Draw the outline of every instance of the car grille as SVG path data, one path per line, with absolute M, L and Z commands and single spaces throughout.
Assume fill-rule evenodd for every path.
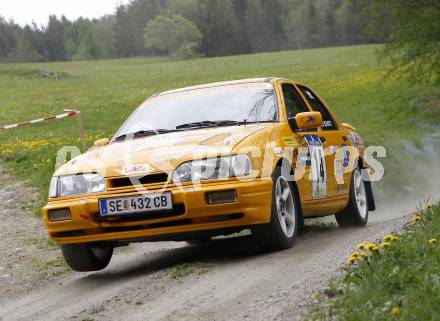
M 157 184 L 162 183 L 166 183 L 168 180 L 168 174 L 164 173 L 158 173 L 154 174 L 148 175 L 141 177 L 123 177 L 108 179 L 108 184 L 109 188 L 118 188 L 129 187 L 134 185 L 131 180 L 134 179 L 138 181 L 140 185 Z

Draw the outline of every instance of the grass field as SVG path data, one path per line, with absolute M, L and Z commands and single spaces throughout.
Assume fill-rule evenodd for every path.
M 417 148 L 424 144 L 420 138 L 430 131 L 440 119 L 438 99 L 430 88 L 404 81 L 396 77 L 387 77 L 387 65 L 380 64 L 375 54 L 381 47 L 372 45 L 321 49 L 182 61 L 170 61 L 164 58 L 141 58 L 120 60 L 30 64 L 12 64 L 0 65 L 0 125 L 33 119 L 62 112 L 64 108 L 80 108 L 85 122 L 88 144 L 92 144 L 95 139 L 111 136 L 122 123 L 140 103 L 153 93 L 173 88 L 209 82 L 253 77 L 276 76 L 295 79 L 309 84 L 331 105 L 341 119 L 355 126 L 370 145 L 400 146 L 401 142 L 409 142 Z M 54 170 L 54 162 L 57 150 L 65 145 L 79 145 L 77 124 L 74 118 L 6 131 L 0 134 L 0 157 L 18 178 L 27 179 L 39 190 L 44 201 L 49 180 Z M 394 164 L 400 160 L 400 155 L 389 153 L 388 164 Z M 389 175 L 397 177 L 398 167 L 389 166 Z M 56 77 L 41 77 L 41 71 L 58 73 Z
M 359 260 L 355 268 L 348 268 L 344 282 L 335 282 L 326 292 L 328 297 L 332 297 L 326 305 L 316 306 L 317 310 L 311 315 L 310 320 L 348 320 L 353 321 L 376 320 L 403 320 L 407 321 L 438 320 L 440 313 L 440 253 L 440 205 L 432 208 L 424 209 L 420 216 L 413 217 L 413 221 L 405 227 L 403 235 L 397 241 L 383 242 L 388 248 L 383 247 L 376 251 L 365 251 L 361 253 L 368 253 L 368 258 Z

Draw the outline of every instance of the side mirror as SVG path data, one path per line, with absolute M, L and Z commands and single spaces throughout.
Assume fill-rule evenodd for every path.
M 311 129 L 315 129 L 321 127 L 323 123 L 323 119 L 321 113 L 319 112 L 305 112 L 301 113 L 298 113 L 294 118 L 290 119 L 289 118 L 289 123 L 294 130 Z
M 98 140 L 94 142 L 94 146 L 97 147 L 103 147 L 108 145 L 110 141 L 110 139 L 108 138 L 105 138 Z

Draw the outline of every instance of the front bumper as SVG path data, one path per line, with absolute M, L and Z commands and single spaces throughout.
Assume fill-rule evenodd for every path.
M 70 244 L 103 241 L 115 241 L 132 242 L 143 239 L 153 238 L 159 236 L 163 239 L 176 234 L 251 226 L 270 222 L 272 195 L 272 182 L 269 178 L 243 182 L 236 181 L 205 183 L 197 188 L 192 186 L 184 187 L 171 186 L 165 190 L 171 192 L 174 206 L 174 211 L 166 213 L 149 213 L 144 216 L 103 219 L 99 218 L 99 209 L 98 200 L 102 198 L 123 197 L 138 194 L 134 188 L 128 191 L 108 192 L 97 195 L 88 195 L 75 198 L 52 200 L 42 209 L 50 237 L 60 244 Z M 229 191 L 234 189 L 237 193 L 237 202 L 217 205 L 208 205 L 206 193 L 220 191 Z M 50 222 L 48 218 L 48 210 L 69 208 L 71 213 L 71 220 L 59 222 Z M 161 188 L 155 189 L 149 188 L 149 192 L 157 192 Z

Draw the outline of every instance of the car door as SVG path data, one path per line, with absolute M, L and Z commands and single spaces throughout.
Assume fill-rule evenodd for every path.
M 286 119 L 292 119 L 299 113 L 311 111 L 304 101 L 293 83 L 286 81 L 280 83 L 281 90 L 284 102 L 286 114 Z M 314 184 L 310 178 L 312 169 L 311 155 L 308 148 L 304 148 L 302 153 L 298 154 L 299 161 L 301 162 L 301 166 L 304 166 L 304 174 L 301 179 L 297 180 L 297 184 L 302 200 L 307 201 L 314 199 L 313 186 Z M 297 139 L 298 135 L 301 141 L 299 145 L 303 147 L 307 147 L 307 143 L 306 139 L 310 139 L 312 137 L 317 137 L 318 129 L 302 130 L 293 130 L 291 127 L 287 136 L 282 137 L 283 140 L 290 140 Z M 296 167 L 297 163 L 292 165 Z
M 325 151 L 325 155 L 327 172 L 327 189 L 326 198 L 341 196 L 346 195 L 349 189 L 349 185 L 347 181 L 347 175 L 342 175 L 343 168 L 348 165 L 347 145 L 341 133 L 340 124 L 328 108 L 314 91 L 303 85 L 296 85 L 305 100 L 313 111 L 320 112 L 323 118 L 323 124 L 318 130 L 318 135 L 321 141 Z M 337 178 L 339 174 L 340 179 Z

